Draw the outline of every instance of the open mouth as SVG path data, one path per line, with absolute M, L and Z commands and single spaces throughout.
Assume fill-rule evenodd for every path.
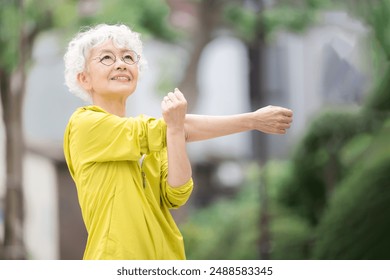
M 126 76 L 117 76 L 112 78 L 111 79 L 111 80 L 126 81 L 130 81 L 130 78 Z

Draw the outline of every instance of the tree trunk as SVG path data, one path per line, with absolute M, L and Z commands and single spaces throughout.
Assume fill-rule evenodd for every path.
M 6 180 L 5 211 L 5 223 L 3 252 L 0 252 L 0 257 L 7 259 L 26 259 L 27 255 L 24 243 L 24 233 L 23 229 L 24 211 L 23 182 L 23 159 L 25 150 L 25 146 L 23 134 L 22 112 L 26 83 L 26 67 L 31 58 L 33 45 L 35 39 L 39 33 L 53 25 L 53 18 L 50 10 L 45 11 L 44 16 L 33 22 L 25 23 L 25 0 L 18 0 L 15 4 L 19 9 L 20 30 L 18 46 L 19 60 L 13 72 L 8 71 L 5 69 L 0 69 L 0 91 L 3 110 L 3 118 L 5 127 L 6 139 Z
M 265 38 L 261 18 L 264 7 L 263 0 L 256 0 L 254 3 L 258 10 L 258 21 L 255 39 L 248 46 L 248 52 L 250 64 L 249 80 L 250 90 L 250 101 L 252 111 L 256 110 L 267 105 L 266 94 L 264 86 L 264 62 Z M 267 185 L 267 181 L 263 179 L 259 182 L 260 200 L 260 210 L 259 229 L 260 235 L 258 241 L 258 250 L 259 258 L 265 260 L 270 259 L 270 233 L 269 229 L 270 225 L 270 217 L 268 208 Z M 253 159 L 262 167 L 268 158 L 267 138 L 265 134 L 257 132 L 252 132 L 252 139 Z
M 6 140 L 6 184 L 5 207 L 5 225 L 3 254 L 5 259 L 26 259 L 26 253 L 23 240 L 23 218 L 24 214 L 23 193 L 22 185 L 23 181 L 23 161 L 24 145 L 22 127 L 22 100 L 25 84 L 25 76 L 24 65 L 20 65 L 10 78 L 9 86 L 4 86 L 4 89 L 9 88 L 5 92 L 1 92 L 3 108 L 3 117 L 5 126 Z M 2 77 L 1 83 L 6 83 L 7 77 Z
M 193 47 L 187 67 L 183 78 L 179 85 L 179 89 L 185 94 L 189 106 L 188 111 L 191 112 L 194 108 L 196 104 L 199 90 L 198 88 L 197 75 L 200 58 L 205 47 L 212 39 L 212 34 L 220 18 L 220 11 L 222 7 L 222 3 L 218 0 L 205 0 L 198 3 L 199 24 L 197 30 L 193 36 L 193 40 L 192 43 Z
M 250 98 L 252 111 L 256 110 L 266 105 L 266 94 L 264 88 L 263 70 L 264 64 L 264 42 L 262 33 L 260 31 L 253 44 L 249 46 L 250 72 L 249 80 L 250 88 Z M 259 183 L 260 193 L 260 204 L 261 208 L 260 212 L 259 229 L 260 234 L 258 247 L 259 251 L 259 258 L 263 260 L 270 259 L 270 234 L 269 230 L 270 224 L 270 219 L 268 207 L 267 186 L 267 181 L 262 179 Z M 252 139 L 253 159 L 261 166 L 263 166 L 267 160 L 268 156 L 268 151 L 266 135 L 258 132 L 252 132 Z
M 266 95 L 264 87 L 264 75 L 263 71 L 264 63 L 264 51 L 265 45 L 262 33 L 258 33 L 256 39 L 248 47 L 249 58 L 250 64 L 249 83 L 250 87 L 250 98 L 251 110 L 254 111 L 258 109 L 267 105 Z M 265 134 L 256 132 L 252 132 L 253 154 L 253 158 L 257 161 L 264 163 L 268 157 L 267 143 Z
M 6 187 L 4 217 L 5 221 L 4 235 L 3 254 L 3 258 L 12 260 L 19 259 L 26 259 L 26 252 L 24 242 L 24 233 L 23 229 L 24 211 L 23 184 L 23 167 L 24 143 L 22 123 L 22 114 L 23 98 L 25 90 L 26 78 L 26 63 L 31 56 L 32 42 L 34 37 L 33 32 L 31 40 L 25 31 L 23 22 L 24 16 L 24 0 L 19 0 L 17 3 L 22 21 L 18 45 L 19 59 L 18 64 L 14 72 L 1 71 L 1 95 L 3 110 L 3 118 L 5 127 L 6 141 Z

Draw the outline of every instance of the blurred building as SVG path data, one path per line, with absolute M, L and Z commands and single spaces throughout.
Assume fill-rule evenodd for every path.
M 64 52 L 57 33 L 49 32 L 40 37 L 34 49 L 34 63 L 29 75 L 27 92 L 24 107 L 24 128 L 28 151 L 24 161 L 26 211 L 25 228 L 26 244 L 32 259 L 81 259 L 84 248 L 86 233 L 81 218 L 75 187 L 69 175 L 62 152 L 62 137 L 68 119 L 75 109 L 85 104 L 69 93 L 64 85 L 62 56 Z M 363 41 L 366 31 L 362 25 L 344 13 L 330 12 L 325 14 L 322 22 L 302 35 L 280 32 L 266 50 L 266 87 L 269 104 L 290 107 L 294 112 L 294 124 L 286 136 L 267 136 L 267 148 L 272 158 L 284 158 L 288 156 L 290 149 L 299 138 L 316 112 L 327 106 L 358 106 L 369 86 L 369 76 L 362 60 L 364 47 Z M 248 72 L 249 64 L 246 45 L 223 30 L 206 48 L 202 55 L 198 74 L 200 90 L 198 100 L 193 113 L 220 115 L 241 113 L 250 111 Z M 195 179 L 203 184 L 196 189 L 190 203 L 194 205 L 206 205 L 221 193 L 230 194 L 242 183 L 246 164 L 251 157 L 251 133 L 242 133 L 218 139 L 189 144 L 188 149 L 194 168 Z M 178 46 L 152 40 L 145 42 L 145 55 L 149 63 L 149 68 L 142 76 L 136 93 L 128 101 L 128 116 L 135 116 L 142 113 L 157 117 L 161 116 L 160 103 L 162 95 L 178 84 L 188 56 L 186 50 Z M 0 195 L 4 198 L 4 129 L 0 123 Z M 0 211 L 0 224 L 3 215 Z

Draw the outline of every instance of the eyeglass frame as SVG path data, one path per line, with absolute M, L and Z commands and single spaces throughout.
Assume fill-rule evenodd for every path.
M 129 65 L 139 64 L 138 63 L 140 59 L 140 55 L 135 51 L 133 50 L 129 50 L 125 52 L 131 52 L 135 54 L 135 58 L 136 58 L 133 63 L 129 63 L 125 61 L 124 56 L 118 58 L 121 60 L 125 63 Z M 116 63 L 118 57 L 113 53 L 112 54 L 114 57 L 113 63 L 109 64 L 106 64 L 102 62 L 106 55 L 103 55 L 103 57 L 100 57 L 98 56 L 92 59 L 93 60 L 99 59 L 99 62 L 104 65 L 106 66 L 110 66 Z

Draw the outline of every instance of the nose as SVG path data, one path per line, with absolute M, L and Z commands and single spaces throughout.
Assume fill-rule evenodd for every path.
M 116 59 L 115 65 L 116 63 L 116 69 L 119 70 L 124 70 L 128 67 L 125 66 L 127 65 L 123 60 L 122 58 L 118 58 L 120 59 Z

